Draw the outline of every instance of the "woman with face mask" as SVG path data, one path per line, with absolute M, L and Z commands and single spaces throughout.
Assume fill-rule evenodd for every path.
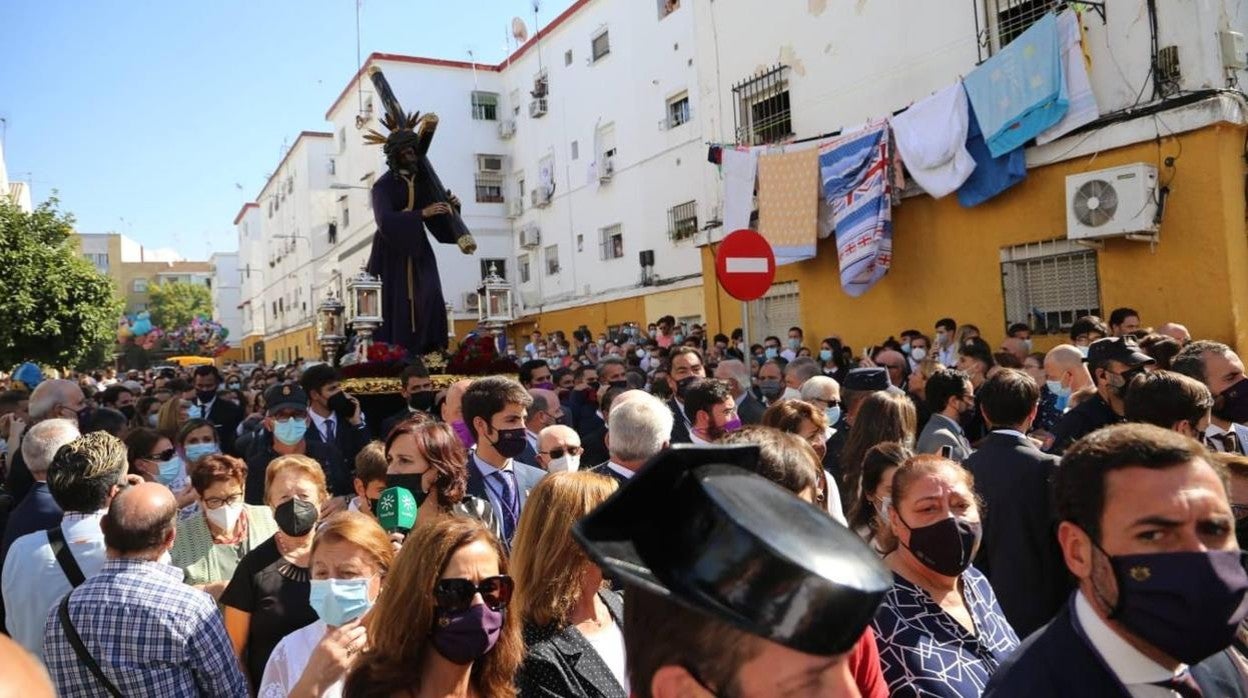
M 761 425 L 796 435 L 810 445 L 820 464 L 827 454 L 827 434 L 831 425 L 827 418 L 828 413 L 811 402 L 800 400 L 787 400 L 771 406 L 763 414 Z M 823 468 L 819 466 L 814 497 L 816 503 L 838 521 L 845 524 L 845 519 L 839 489 Z
M 309 602 L 310 584 L 310 555 L 321 508 L 329 497 L 323 468 L 313 459 L 301 455 L 286 455 L 274 459 L 265 470 L 265 502 L 272 510 L 278 530 L 273 537 L 258 545 L 242 558 L 221 597 L 225 626 L 236 654 L 242 662 L 254 690 L 258 685 L 269 657 L 277 643 L 285 636 L 315 621 L 318 617 Z
M 969 470 L 952 461 L 933 455 L 921 455 L 908 460 L 894 472 L 887 514 L 890 528 L 897 541 L 897 548 L 883 559 L 894 573 L 894 584 L 886 595 L 873 620 L 882 666 L 892 696 L 977 698 L 1001 662 L 1020 644 L 1017 636 L 1005 618 L 988 580 L 970 564 L 978 549 L 982 533 L 980 512 Z
M 357 512 L 340 512 L 329 517 L 319 529 L 310 556 L 312 576 L 309 601 L 318 617 L 317 621 L 288 635 L 278 643 L 267 663 L 258 695 L 297 698 L 337 698 L 342 695 L 343 678 L 368 642 L 365 622 L 383 587 L 387 573 L 393 565 L 394 553 L 386 535 L 373 517 Z
M 143 428 L 128 431 L 125 440 L 129 462 L 129 472 L 139 476 L 149 482 L 157 482 L 167 487 L 173 492 L 179 508 L 183 510 L 183 515 L 191 514 L 198 497 L 191 484 L 184 461 L 171 440 L 155 430 Z
M 467 494 L 468 469 L 467 452 L 452 430 L 445 425 L 417 417 L 402 422 L 393 429 L 386 439 L 387 487 L 404 487 L 412 493 L 417 503 L 416 527 L 427 526 L 439 519 L 454 516 L 477 519 L 496 536 L 502 538 L 501 525 L 488 501 Z M 393 534 L 398 542 L 402 542 L 402 534 Z
M 190 470 L 191 485 L 199 497 L 200 507 L 196 513 L 178 522 L 174 545 L 171 551 L 172 564 L 183 570 L 185 582 L 219 599 L 244 555 L 273 536 L 277 529 L 271 510 L 265 506 L 245 505 L 244 498 L 247 468 L 241 459 L 213 453 L 195 461 Z
M 159 411 L 156 429 L 163 435 L 171 440 L 175 439 L 179 429 L 190 419 L 190 410 L 193 405 L 190 401 L 182 399 L 176 394 L 163 404 Z
M 511 557 L 517 588 L 513 610 L 522 624 L 526 649 L 525 660 L 516 679 L 522 695 L 552 695 L 572 697 L 624 698 L 628 695 L 622 627 L 624 599 L 604 582 L 601 570 L 590 561 L 571 535 L 572 526 L 618 489 L 614 479 L 590 472 L 567 472 L 548 475 L 532 492 L 520 519 Z M 575 647 L 575 659 L 569 661 L 567 647 Z
M 524 652 L 516 621 L 509 608 L 515 585 L 508 573 L 508 560 L 498 539 L 476 520 L 462 517 L 446 517 L 413 530 L 386 579 L 386 590 L 365 622 L 368 646 L 357 658 L 345 681 L 343 696 L 407 696 L 411 698 L 478 697 L 512 698 L 517 694 L 514 680 Z
M 174 444 L 189 471 L 196 462 L 205 457 L 221 453 L 216 430 L 211 422 L 201 419 L 193 419 L 182 425 L 174 440 Z
M 891 499 L 892 482 L 897 469 L 914 454 L 910 450 L 896 443 L 886 442 L 877 445 L 866 452 L 863 463 L 861 495 L 850 507 L 848 515 L 848 525 L 880 555 L 885 555 L 896 549 L 897 543 L 889 524 L 886 505 Z

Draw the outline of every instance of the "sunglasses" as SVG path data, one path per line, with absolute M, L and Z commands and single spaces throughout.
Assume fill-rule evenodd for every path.
M 440 609 L 453 612 L 466 610 L 471 606 L 473 597 L 479 592 L 485 603 L 491 610 L 498 611 L 505 609 L 509 603 L 514 589 L 514 580 L 505 574 L 482 579 L 478 585 L 467 579 L 459 578 L 440 579 L 436 584 L 434 590 L 435 605 Z
M 146 460 L 158 462 L 166 462 L 172 459 L 176 454 L 175 448 L 171 448 L 150 456 Z
M 566 453 L 572 456 L 579 456 L 583 452 L 583 448 L 579 446 L 569 446 L 565 448 L 556 448 L 541 454 L 548 455 L 553 459 L 558 459 L 563 457 Z

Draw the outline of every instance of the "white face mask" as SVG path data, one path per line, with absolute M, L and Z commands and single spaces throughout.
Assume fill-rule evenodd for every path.
M 580 460 L 580 456 L 573 456 L 569 454 L 565 454 L 564 456 L 550 461 L 548 471 L 552 473 L 563 472 L 575 472 L 579 470 Z
M 798 390 L 791 388 L 786 388 L 781 398 L 783 400 L 801 400 L 801 394 Z
M 926 358 L 927 354 L 926 348 L 918 347 L 911 350 L 911 356 L 914 361 L 919 362 L 923 361 Z
M 209 509 L 205 506 L 205 515 L 208 521 L 220 529 L 228 533 L 233 533 L 236 524 L 243 510 L 243 503 L 240 502 L 232 505 L 224 505 L 215 509 Z

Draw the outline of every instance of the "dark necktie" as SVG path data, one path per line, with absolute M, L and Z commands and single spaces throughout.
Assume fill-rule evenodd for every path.
M 325 437 L 326 443 L 333 443 L 335 439 L 335 420 L 325 420 Z
M 1203 698 L 1203 693 L 1189 671 L 1184 671 L 1183 673 L 1166 680 L 1153 683 L 1153 685 L 1173 691 L 1183 698 Z
M 490 476 L 498 482 L 499 489 L 495 494 L 499 495 L 504 537 L 506 541 L 510 541 L 513 536 L 517 522 L 518 516 L 515 494 L 515 490 L 511 481 L 512 474 L 502 470 L 498 470 Z

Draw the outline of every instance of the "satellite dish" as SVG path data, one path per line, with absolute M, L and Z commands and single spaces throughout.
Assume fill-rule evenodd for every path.
M 518 42 L 523 43 L 528 40 L 529 35 L 528 32 L 527 27 L 524 22 L 520 17 L 514 17 L 511 24 L 512 35 Z

